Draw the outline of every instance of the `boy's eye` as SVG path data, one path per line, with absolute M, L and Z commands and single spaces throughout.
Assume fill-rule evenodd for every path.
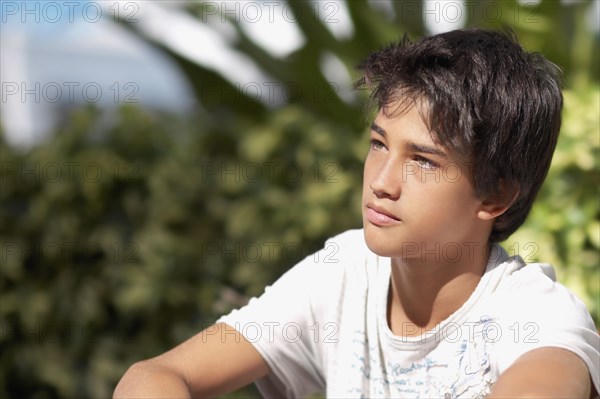
M 438 164 L 426 158 L 419 156 L 415 156 L 415 160 L 419 165 L 421 168 L 426 169 L 434 169 L 438 167 Z
M 375 150 L 380 150 L 384 148 L 385 147 L 383 143 L 380 141 L 375 139 L 371 139 L 370 144 L 371 148 Z

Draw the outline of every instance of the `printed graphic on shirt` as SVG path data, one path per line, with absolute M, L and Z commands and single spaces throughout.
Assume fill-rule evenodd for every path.
M 352 353 L 349 374 L 359 378 L 349 379 L 347 394 L 352 397 L 407 397 L 482 398 L 491 392 L 495 379 L 489 355 L 491 351 L 490 346 L 497 338 L 493 330 L 495 321 L 487 317 L 483 317 L 477 322 L 466 322 L 460 325 L 449 323 L 441 330 L 430 332 L 436 341 L 429 352 L 419 355 L 419 351 L 405 351 L 380 345 L 379 342 L 370 342 L 364 331 L 356 330 L 352 340 Z M 421 338 L 430 344 L 431 335 L 425 335 Z

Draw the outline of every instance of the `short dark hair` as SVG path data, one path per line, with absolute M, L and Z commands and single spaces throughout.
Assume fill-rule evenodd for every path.
M 371 103 L 385 110 L 394 105 L 404 109 L 417 101 L 426 101 L 426 122 L 439 144 L 467 158 L 472 168 L 470 176 L 476 194 L 481 198 L 501 198 L 518 190 L 518 194 L 509 209 L 495 220 L 489 241 L 502 241 L 509 237 L 525 220 L 548 171 L 556 144 L 561 123 L 562 98 L 559 68 L 539 54 L 524 51 L 511 31 L 493 31 L 478 29 L 463 29 L 440 34 L 412 42 L 406 36 L 400 41 L 370 55 L 357 66 L 363 76 L 355 83 L 357 88 L 371 88 Z

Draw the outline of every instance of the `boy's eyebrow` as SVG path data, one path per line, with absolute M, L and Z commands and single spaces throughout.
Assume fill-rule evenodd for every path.
M 447 154 L 443 151 L 435 147 L 410 142 L 409 141 L 408 146 L 413 152 L 417 152 L 435 155 L 446 158 Z
M 446 158 L 447 154 L 443 151 L 436 147 L 428 145 L 420 144 L 412 142 L 408 142 L 407 145 L 411 151 L 435 155 Z M 374 122 L 373 122 L 370 127 L 372 131 L 386 138 L 386 131 L 381 127 Z
M 386 136 L 386 134 L 385 130 L 378 125 L 374 122 L 373 122 L 370 127 L 371 130 L 384 137 Z

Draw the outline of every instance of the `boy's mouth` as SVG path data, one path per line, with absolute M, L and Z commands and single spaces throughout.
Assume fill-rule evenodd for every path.
M 365 213 L 366 217 L 371 223 L 379 226 L 396 224 L 401 222 L 401 219 L 396 216 L 384 208 L 371 203 L 367 204 Z

